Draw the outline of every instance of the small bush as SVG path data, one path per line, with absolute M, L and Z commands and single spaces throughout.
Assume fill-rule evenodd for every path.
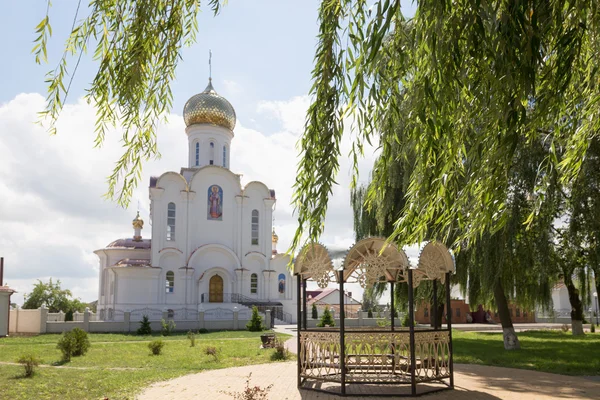
M 139 335 L 150 335 L 152 334 L 152 330 L 151 325 L 149 321 L 149 317 L 147 315 L 143 315 L 143 317 L 141 321 L 140 322 L 140 326 L 137 331 L 138 336 Z
M 410 316 L 408 310 L 404 315 L 404 317 L 402 321 L 402 326 L 405 327 L 409 327 L 410 325 Z
M 31 377 L 34 373 L 34 369 L 38 366 L 41 361 L 38 357 L 31 354 L 26 354 L 28 355 L 23 355 L 16 361 L 19 363 L 23 365 L 25 370 L 25 372 L 24 376 L 27 377 Z
M 264 328 L 262 322 L 262 316 L 259 315 L 258 309 L 255 305 L 252 308 L 252 313 L 251 320 L 247 323 L 246 328 L 250 331 L 262 331 Z
M 268 398 L 268 394 L 271 389 L 273 385 L 272 384 L 263 389 L 259 385 L 250 386 L 251 372 L 247 378 L 246 382 L 245 389 L 240 392 L 228 392 L 222 391 L 222 393 L 232 396 L 234 400 L 265 400 Z
M 319 319 L 318 318 L 318 311 L 316 306 L 317 305 L 313 303 L 311 313 L 312 314 L 311 316 L 313 320 Z
M 387 319 L 377 319 L 376 322 L 379 327 L 390 327 L 391 325 L 391 321 Z
M 335 326 L 335 322 L 328 307 L 327 306 L 324 310 L 323 314 L 322 314 L 320 322 L 316 325 L 319 327 L 323 327 L 327 326 L 331 327 Z
M 74 313 L 72 309 L 69 309 L 65 314 L 65 322 L 72 321 L 74 320 Z
M 207 356 L 211 356 L 215 362 L 219 362 L 221 350 L 220 349 L 213 346 L 209 346 L 205 348 L 204 352 Z
M 162 340 L 154 340 L 148 344 L 148 347 L 151 351 L 153 355 L 160 355 L 165 344 Z
M 64 332 L 57 344 L 57 348 L 63 353 L 63 361 L 70 361 L 71 357 L 85 355 L 90 347 L 90 344 L 87 332 L 86 332 L 79 328 L 75 328 L 69 332 Z
M 187 334 L 187 337 L 190 341 L 190 347 L 195 347 L 196 341 L 196 336 L 194 332 L 190 330 Z
M 561 326 L 561 330 L 566 333 L 566 331 L 567 333 L 570 329 L 569 325 L 565 324 L 564 324 Z
M 592 323 L 591 326 L 590 331 L 591 333 L 595 333 L 596 329 L 595 325 Z
M 373 312 L 371 308 L 368 310 L 368 318 L 373 318 Z
M 271 356 L 271 360 L 275 361 L 286 360 L 289 358 L 289 350 L 287 350 L 284 343 L 281 339 L 277 338 L 275 341 L 275 351 Z
M 208 329 L 204 328 L 202 328 L 198 330 L 198 333 L 201 334 L 205 334 L 209 333 Z
M 161 321 L 161 332 L 163 336 L 170 336 L 175 328 L 176 328 L 176 326 L 175 322 L 171 320 L 167 321 L 166 322 L 163 318 Z

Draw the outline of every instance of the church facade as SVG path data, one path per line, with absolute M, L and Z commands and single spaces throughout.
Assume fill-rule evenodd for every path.
M 234 109 L 226 99 L 218 95 L 210 82 L 205 90 L 189 99 L 184 108 L 185 132 L 188 138 L 188 165 L 179 172 L 168 172 L 150 179 L 149 189 L 152 238 L 142 238 L 143 221 L 138 214 L 133 221 L 134 234 L 131 238 L 117 239 L 104 248 L 95 251 L 100 260 L 99 279 L 98 317 L 105 320 L 117 319 L 121 312 L 148 309 L 167 311 L 177 314 L 177 310 L 207 310 L 214 308 L 244 309 L 255 304 L 276 310 L 276 315 L 287 322 L 295 322 L 296 298 L 291 274 L 287 267 L 290 257 L 276 252 L 277 239 L 272 222 L 274 206 L 276 202 L 275 191 L 261 182 L 253 181 L 242 186 L 239 175 L 229 169 L 236 117 Z

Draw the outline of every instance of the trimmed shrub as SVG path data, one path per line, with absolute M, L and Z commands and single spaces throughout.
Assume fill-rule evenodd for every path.
M 137 331 L 138 336 L 139 335 L 150 335 L 152 334 L 152 330 L 151 325 L 149 321 L 149 317 L 147 315 L 143 315 L 143 317 L 141 321 L 140 322 L 140 326 Z
M 312 315 L 311 316 L 313 320 L 319 319 L 318 318 L 318 311 L 315 303 L 314 305 L 313 303 L 312 308 L 312 312 L 311 310 Z
M 591 326 L 590 331 L 591 333 L 595 333 L 596 329 L 595 325 L 592 323 Z
M 38 366 L 41 361 L 37 356 L 30 354 L 26 354 L 28 355 L 23 355 L 16 361 L 19 363 L 23 365 L 25 370 L 25 372 L 24 376 L 27 377 L 31 377 L 34 373 L 34 369 Z
M 320 321 L 317 325 L 319 327 L 323 327 L 327 326 L 331 327 L 335 326 L 335 322 L 330 311 L 328 307 L 326 307 L 324 311 Z
M 373 318 L 373 312 L 371 308 L 369 308 L 368 313 L 368 318 Z
M 72 309 L 69 309 L 65 314 L 65 322 L 69 321 L 73 321 L 74 319 L 74 313 Z
M 204 352 L 207 356 L 211 356 L 215 362 L 218 362 L 220 357 L 220 353 L 221 351 L 220 349 L 213 346 L 209 346 L 205 348 Z
M 198 330 L 199 335 L 200 334 L 204 334 L 209 333 L 208 329 L 204 328 L 202 328 Z
M 194 332 L 190 330 L 187 334 L 187 337 L 190 341 L 190 347 L 195 347 L 196 341 L 195 333 Z
M 162 340 L 154 340 L 148 344 L 148 347 L 151 351 L 153 355 L 160 355 L 165 344 Z
M 259 315 L 258 309 L 255 305 L 252 308 L 252 313 L 251 320 L 247 323 L 246 328 L 250 331 L 261 331 L 264 329 L 262 321 L 262 316 Z
M 64 332 L 57 344 L 57 348 L 63 353 L 63 361 L 70 361 L 71 357 L 85 355 L 89 348 L 90 344 L 87 332 L 77 327 L 69 332 Z
M 402 326 L 405 327 L 409 327 L 410 325 L 410 316 L 408 310 L 404 315 L 404 317 L 402 321 Z
M 166 322 L 163 318 L 161 321 L 161 332 L 163 336 L 170 336 L 175 328 L 176 328 L 176 326 L 175 322 L 171 320 L 167 321 Z

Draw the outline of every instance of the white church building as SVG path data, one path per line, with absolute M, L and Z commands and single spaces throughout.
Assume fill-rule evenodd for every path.
M 273 226 L 272 214 L 276 201 L 275 192 L 262 182 L 254 181 L 242 186 L 239 175 L 229 169 L 236 116 L 234 108 L 226 99 L 216 93 L 210 80 L 207 88 L 187 101 L 183 113 L 188 141 L 188 164 L 178 172 L 166 172 L 160 176 L 151 178 L 149 186 L 151 229 L 151 238 L 142 237 L 143 220 L 138 216 L 133 220 L 134 236 L 116 240 L 95 252 L 100 260 L 99 276 L 98 317 L 104 320 L 117 320 L 124 311 L 154 310 L 155 314 L 168 309 L 169 316 L 177 320 L 181 311 L 198 310 L 246 308 L 255 305 L 272 310 L 277 318 L 292 322 L 296 319 L 296 298 L 292 276 L 288 269 L 289 257 L 276 251 L 277 238 Z

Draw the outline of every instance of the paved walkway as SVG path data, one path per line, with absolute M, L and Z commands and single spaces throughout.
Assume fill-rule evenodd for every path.
M 561 399 L 600 399 L 600 382 L 582 378 L 524 370 L 474 365 L 455 364 L 455 390 L 426 395 L 425 400 L 484 400 L 505 399 L 532 400 Z M 228 392 L 238 392 L 243 391 L 248 374 L 252 373 L 250 384 L 252 387 L 257 385 L 263 388 L 272 385 L 268 398 L 275 400 L 338 400 L 342 397 L 304 390 L 300 391 L 297 387 L 297 362 L 282 362 L 209 371 L 185 376 L 168 381 L 153 384 L 137 397 L 141 400 L 232 399 Z M 280 326 L 275 331 L 295 335 L 295 326 Z M 291 338 L 285 344 L 291 352 L 297 352 L 297 338 Z M 351 397 L 365 400 L 390 399 L 381 397 Z M 366 390 L 363 385 L 355 390 Z
M 557 399 L 600 399 L 600 383 L 580 378 L 524 370 L 456 364 L 455 369 L 455 390 L 439 392 L 422 398 L 429 400 L 482 400 L 505 399 L 534 400 Z M 263 388 L 273 383 L 268 399 L 277 400 L 335 400 L 341 397 L 305 390 L 299 391 L 296 386 L 297 366 L 295 362 L 284 362 L 215 370 L 185 376 L 168 381 L 154 384 L 138 396 L 138 400 L 185 400 L 190 399 L 223 400 L 233 398 L 224 392 L 238 392 L 243 390 L 247 376 L 252 372 L 251 386 L 257 385 Z M 369 396 L 368 400 L 383 399 Z M 368 399 L 364 397 L 352 397 L 356 399 Z

